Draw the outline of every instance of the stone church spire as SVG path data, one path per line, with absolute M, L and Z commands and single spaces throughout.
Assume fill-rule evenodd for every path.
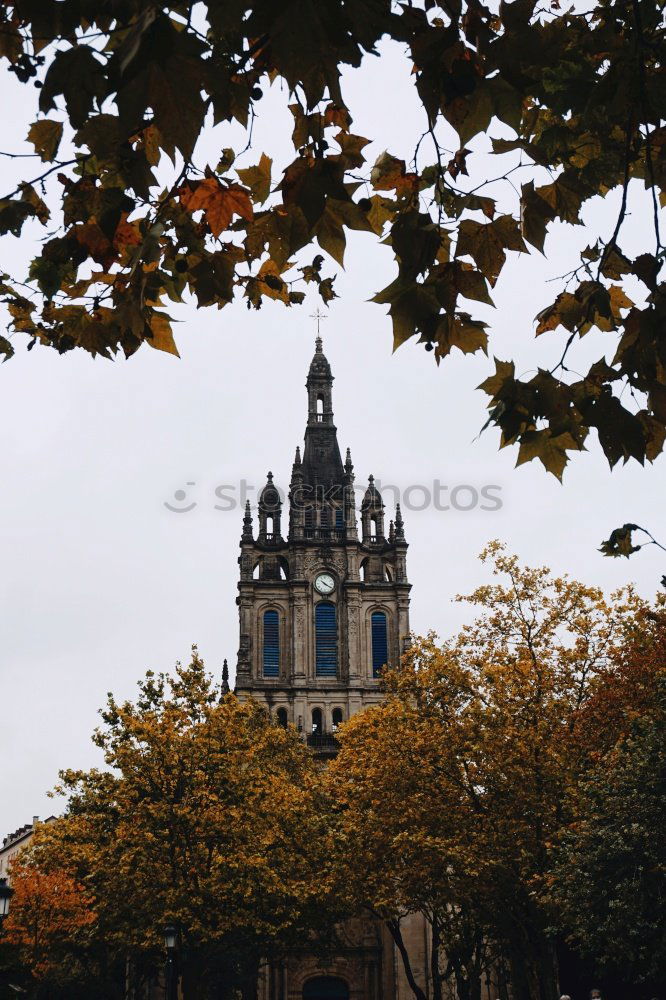
M 342 460 L 333 416 L 332 393 L 333 374 L 318 337 L 306 380 L 308 407 L 304 451 L 296 449 L 290 476 L 288 531 L 282 532 L 283 501 L 271 472 L 258 497 L 255 531 L 249 507 L 245 516 L 241 544 L 238 600 L 240 635 L 235 689 L 240 698 L 253 697 L 260 701 L 280 724 L 293 724 L 316 753 L 334 754 L 337 744 L 335 733 L 342 722 L 365 706 L 379 703 L 383 697 L 381 677 L 385 664 L 396 665 L 409 640 L 409 593 L 403 520 L 398 507 L 390 531 L 379 484 L 371 475 L 360 508 L 362 533 L 358 529 L 354 491 L 355 471 L 349 449 Z
M 329 362 L 324 354 L 321 337 L 317 337 L 315 351 L 308 373 L 306 384 L 308 395 L 308 411 L 303 458 L 303 482 L 319 492 L 325 492 L 337 486 L 341 491 L 344 484 L 344 473 L 333 414 L 332 397 L 332 384 L 334 379 Z
M 306 380 L 308 403 L 304 450 L 296 449 L 290 475 L 288 529 L 282 534 L 283 500 L 270 472 L 259 496 L 254 527 L 249 502 L 245 512 L 240 548 L 238 592 L 239 638 L 235 691 L 241 701 L 252 698 L 264 707 L 278 726 L 290 726 L 321 760 L 337 753 L 339 727 L 353 714 L 384 699 L 382 676 L 387 666 L 399 666 L 401 654 L 410 646 L 409 607 L 410 586 L 406 569 L 407 543 L 399 504 L 385 534 L 385 508 L 380 483 L 371 476 L 358 512 L 354 493 L 355 471 L 349 448 L 342 463 L 332 404 L 333 374 L 318 336 Z M 345 928 L 344 969 L 355 975 L 348 992 L 335 992 L 332 996 L 371 997 L 390 996 L 380 985 L 388 980 L 380 968 L 393 969 L 393 954 L 379 952 L 380 933 Z M 262 999 L 304 996 L 303 986 L 317 964 L 305 946 L 270 966 L 257 994 Z M 374 414 L 359 410 L 359 424 L 365 433 L 376 438 L 380 428 L 371 426 Z M 228 671 L 223 672 L 222 692 L 227 688 Z M 391 986 L 390 997 L 403 996 Z M 360 512 L 362 533 L 356 524 Z

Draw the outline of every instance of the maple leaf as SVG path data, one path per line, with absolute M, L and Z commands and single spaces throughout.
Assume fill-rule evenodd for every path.
M 100 101 L 106 95 L 107 87 L 103 66 L 93 48 L 85 44 L 79 44 L 67 50 L 57 51 L 48 69 L 39 95 L 39 107 L 42 112 L 47 112 L 56 106 L 55 99 L 59 94 L 63 95 L 71 124 L 76 128 L 81 127 L 87 119 L 93 107 L 95 100 Z
M 259 203 L 265 202 L 268 197 L 270 192 L 272 159 L 262 153 L 258 165 L 253 167 L 236 170 L 244 185 L 250 189 L 254 200 Z
M 202 210 L 212 234 L 217 238 L 227 228 L 235 214 L 249 221 L 253 219 L 253 208 L 247 190 L 235 184 L 223 185 L 214 175 L 186 185 L 179 190 L 180 203 L 191 213 Z
M 154 348 L 174 355 L 180 358 L 173 336 L 170 317 L 164 313 L 152 311 L 149 321 L 151 336 L 147 338 L 147 342 Z
M 555 218 L 555 212 L 551 205 L 542 198 L 535 189 L 532 181 L 522 185 L 521 202 L 521 222 L 522 234 L 527 241 L 543 253 L 548 224 Z
M 521 435 L 519 452 L 516 464 L 518 466 L 535 458 L 540 460 L 545 469 L 561 481 L 564 470 L 569 458 L 566 451 L 575 450 L 581 450 L 581 445 L 567 432 L 554 436 L 548 427 L 540 430 L 526 431 Z
M 375 190 L 395 190 L 399 193 L 414 190 L 418 180 L 416 174 L 406 172 L 406 163 L 385 151 L 376 161 L 371 172 L 371 183 Z
M 476 387 L 496 399 L 507 382 L 513 382 L 515 375 L 515 365 L 513 361 L 504 362 L 494 357 L 496 369 L 495 374 L 489 377 Z
M 63 123 L 45 118 L 33 123 L 28 132 L 27 139 L 31 142 L 43 161 L 50 162 L 55 159 L 63 132 Z
M 275 262 L 269 259 L 262 264 L 257 275 L 257 281 L 263 281 L 264 286 L 262 293 L 270 298 L 279 300 L 288 304 L 290 302 L 288 286 L 281 275 L 281 270 Z M 283 267 L 283 271 L 291 265 L 287 264 Z
M 459 226 L 456 256 L 470 255 L 492 286 L 494 286 L 506 259 L 505 249 L 527 251 L 515 221 L 511 216 L 501 216 L 487 224 L 479 224 L 473 220 L 464 220 Z
M 480 350 L 487 353 L 488 336 L 486 332 L 486 324 L 477 320 L 473 320 L 469 314 L 463 312 L 444 316 L 437 326 L 435 353 L 437 360 L 441 360 L 449 354 L 454 347 L 459 349 L 464 354 L 474 353 Z

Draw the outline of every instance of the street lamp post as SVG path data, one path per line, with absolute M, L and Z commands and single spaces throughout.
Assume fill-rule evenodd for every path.
M 165 978 L 166 984 L 166 1000 L 177 1000 L 177 986 L 175 956 L 177 940 L 177 928 L 171 924 L 165 927 L 164 934 L 166 953 Z
M 0 878 L 0 926 L 8 914 L 10 905 L 10 900 L 14 891 L 8 884 L 6 878 Z

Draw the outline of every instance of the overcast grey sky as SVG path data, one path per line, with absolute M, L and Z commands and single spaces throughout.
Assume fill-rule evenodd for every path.
M 181 361 L 144 346 L 131 360 L 111 363 L 74 352 L 63 357 L 38 346 L 28 355 L 17 337 L 17 356 L 1 367 L 2 592 L 0 596 L 1 746 L 0 835 L 54 809 L 45 796 L 62 766 L 87 767 L 100 762 L 89 738 L 107 691 L 130 697 L 145 669 L 167 670 L 197 642 L 209 668 L 219 674 L 224 656 L 234 665 L 238 642 L 236 580 L 242 511 L 216 511 L 215 487 L 245 481 L 260 488 L 269 469 L 286 489 L 295 447 L 302 439 L 306 416 L 305 375 L 313 352 L 315 296 L 309 293 L 304 307 L 288 309 L 274 302 L 249 313 L 242 301 L 221 311 L 183 306 L 174 311 Z M 515 450 L 498 451 L 498 433 L 492 430 L 475 439 L 485 419 L 485 396 L 473 389 L 493 368 L 491 358 L 453 356 L 438 371 L 430 354 L 410 343 L 391 355 L 391 325 L 384 308 L 366 301 L 395 276 L 390 251 L 368 236 L 350 236 L 345 272 L 327 260 L 339 295 L 321 329 L 334 376 L 334 407 L 341 448 L 350 445 L 359 484 L 370 474 L 405 491 L 410 485 L 499 486 L 501 511 L 405 511 L 413 629 L 449 635 L 470 615 L 451 599 L 488 579 L 476 556 L 488 540 L 499 536 L 524 559 L 611 590 L 633 579 L 646 597 L 654 594 L 666 560 L 653 546 L 628 561 L 603 559 L 596 547 L 612 528 L 630 519 L 663 534 L 664 461 L 644 471 L 635 464 L 611 472 L 594 442 L 589 454 L 573 458 L 562 486 L 535 463 L 514 470 Z M 561 340 L 530 342 L 534 314 L 550 302 L 559 287 L 546 282 L 569 269 L 576 249 L 588 242 L 584 228 L 558 227 L 548 239 L 549 259 L 512 255 L 496 291 L 497 309 L 485 309 L 491 332 L 491 355 L 517 358 L 519 374 L 555 361 Z M 356 113 L 353 130 L 376 140 L 367 150 L 370 162 L 385 149 L 408 156 L 422 127 L 422 114 L 412 98 L 408 63 L 392 48 L 348 78 Z M 284 94 L 274 87 L 260 112 L 253 148 L 242 165 L 251 165 L 264 148 L 278 160 L 289 152 L 280 132 L 291 127 Z M 11 117 L 3 126 L 2 149 L 19 149 L 33 115 L 32 95 L 5 73 L 0 80 L 3 104 Z M 22 241 L 5 238 L 0 247 L 0 269 L 15 271 L 34 254 L 40 228 L 26 228 Z M 217 162 L 219 148 L 232 144 L 239 131 L 220 126 L 203 141 L 196 160 Z M 628 220 L 628 252 L 640 250 L 649 221 L 636 214 Z M 583 361 L 613 350 L 612 335 L 589 334 Z M 615 202 L 587 211 L 611 232 Z M 169 512 L 176 490 L 187 490 L 188 513 Z M 16 162 L 0 162 L 3 191 L 16 175 Z M 30 176 L 32 161 L 21 161 L 19 176 Z M 457 494 L 465 505 L 470 490 Z

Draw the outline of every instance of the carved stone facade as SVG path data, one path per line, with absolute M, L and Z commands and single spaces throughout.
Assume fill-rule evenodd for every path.
M 270 472 L 258 504 L 258 532 L 255 536 L 250 508 L 246 508 L 241 542 L 239 595 L 240 637 L 235 690 L 240 697 L 251 695 L 266 704 L 269 711 L 297 727 L 320 752 L 334 746 L 333 735 L 338 722 L 381 699 L 377 645 L 383 642 L 376 629 L 385 627 L 386 662 L 396 664 L 409 639 L 409 584 L 406 574 L 406 544 L 399 506 L 387 533 L 384 528 L 384 505 L 371 477 L 361 507 L 361 533 L 359 537 L 354 496 L 354 473 L 349 450 L 343 466 L 332 411 L 332 374 L 319 338 L 306 383 L 309 404 L 303 458 L 297 448 L 289 490 L 289 523 L 285 538 L 282 532 L 282 502 Z M 326 605 L 336 636 L 327 636 L 328 661 L 322 665 L 322 640 L 317 631 L 318 605 Z M 267 629 L 271 630 L 271 662 L 266 656 Z
M 399 505 L 386 532 L 383 502 L 371 475 L 360 509 L 360 537 L 354 495 L 354 473 L 349 449 L 343 465 L 332 410 L 332 373 L 318 337 L 307 380 L 308 411 L 303 458 L 297 447 L 289 486 L 289 526 L 284 536 L 282 503 L 271 472 L 259 499 L 257 534 L 248 503 L 243 523 L 238 591 L 240 634 L 235 691 L 240 698 L 254 696 L 279 722 L 296 726 L 315 753 L 323 758 L 336 752 L 335 728 L 354 713 L 381 700 L 379 675 L 384 664 L 396 664 L 409 641 L 409 585 L 406 569 L 407 544 Z M 305 950 L 292 952 L 285 961 L 262 968 L 258 988 L 259 1000 L 409 1000 L 413 998 L 400 958 L 385 925 L 368 918 L 358 918 L 343 925 L 343 947 L 325 964 Z M 403 921 L 402 932 L 420 985 L 429 997 L 429 943 L 425 922 L 415 914 Z

